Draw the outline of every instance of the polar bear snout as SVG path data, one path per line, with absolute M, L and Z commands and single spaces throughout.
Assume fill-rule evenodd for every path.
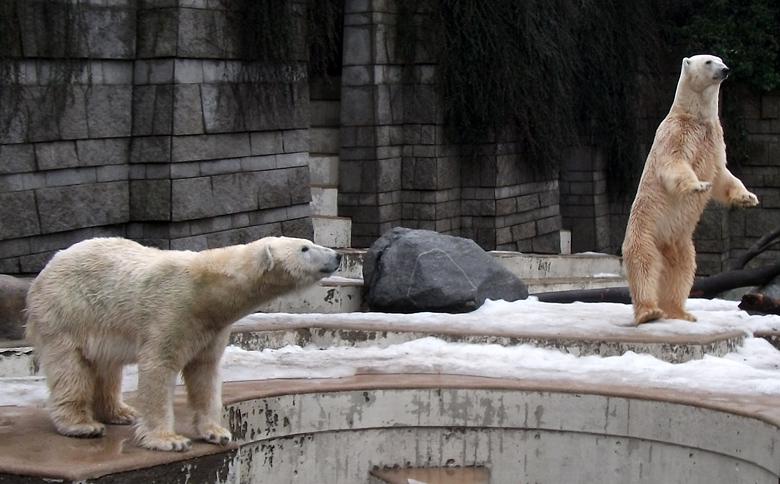
M 321 272 L 327 274 L 331 274 L 338 270 L 340 266 L 342 258 L 342 254 L 335 251 L 332 251 L 331 257 L 327 260 Z
M 729 77 L 730 70 L 728 67 L 724 66 L 723 68 L 719 69 L 716 73 L 716 79 L 724 80 Z

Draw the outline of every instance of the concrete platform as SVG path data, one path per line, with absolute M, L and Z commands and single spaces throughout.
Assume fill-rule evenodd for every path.
M 669 483 L 742 482 L 776 484 L 780 475 L 780 398 L 638 388 L 627 385 L 586 385 L 568 381 L 514 380 L 445 375 L 359 375 L 351 378 L 320 380 L 281 380 L 224 384 L 224 420 L 234 433 L 235 445 L 226 449 L 199 442 L 187 453 L 167 453 L 142 450 L 132 444 L 130 426 L 110 426 L 107 437 L 83 440 L 56 436 L 42 409 L 0 407 L 0 482 L 97 482 L 102 483 L 155 482 L 288 484 L 292 482 L 366 484 L 375 471 L 390 468 L 483 467 L 490 470 L 490 483 L 533 482 L 542 484 L 564 482 Z M 188 414 L 179 388 L 176 407 L 177 422 L 187 423 Z
M 284 314 L 247 316 L 234 325 L 230 343 L 248 350 L 261 350 L 267 348 L 279 348 L 289 345 L 307 346 L 312 344 L 322 348 L 333 346 L 348 346 L 359 347 L 372 346 L 385 347 L 430 336 L 449 342 L 511 346 L 527 344 L 542 348 L 554 349 L 577 356 L 619 356 L 629 351 L 650 355 L 667 362 L 678 363 L 701 358 L 705 355 L 722 356 L 733 351 L 741 345 L 747 335 L 743 331 L 727 330 L 685 334 L 659 334 L 652 332 L 639 332 L 633 327 L 620 326 L 602 327 L 588 334 L 576 328 L 564 329 L 553 327 L 530 329 L 526 326 L 515 331 L 503 330 L 489 330 L 481 326 L 455 328 L 438 325 L 396 322 L 390 325 L 378 315 L 371 313 L 352 314 L 348 319 L 341 315 L 302 315 Z
M 431 336 L 453 343 L 494 344 L 509 346 L 528 344 L 542 348 L 553 349 L 576 356 L 619 356 L 631 351 L 641 354 L 647 354 L 666 362 L 677 363 L 700 359 L 707 355 L 718 357 L 734 351 L 741 346 L 747 336 L 743 330 L 719 329 L 686 333 L 676 333 L 638 330 L 634 327 L 603 324 L 587 332 L 578 327 L 535 326 L 531 317 L 531 324 L 518 325 L 517 329 L 496 329 L 483 325 L 456 326 L 444 324 L 395 321 L 390 325 L 382 314 L 353 312 L 349 314 L 300 314 L 282 313 L 249 315 L 233 325 L 230 343 L 246 350 L 278 349 L 290 345 L 304 346 L 315 345 L 320 348 L 336 346 L 363 347 L 374 346 L 382 348 Z M 32 347 L 28 341 L 0 342 L 0 378 L 35 376 L 41 374 Z M 755 335 L 764 338 L 777 345 L 780 338 L 776 332 L 760 332 Z M 351 301 L 334 297 L 331 302 L 337 309 L 357 301 L 356 295 Z M 310 304 L 305 296 L 300 303 Z M 441 319 L 446 321 L 449 315 L 440 315 Z M 268 304 L 271 310 L 282 309 Z

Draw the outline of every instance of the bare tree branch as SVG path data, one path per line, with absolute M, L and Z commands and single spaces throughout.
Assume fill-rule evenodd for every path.
M 780 274 L 780 261 L 753 269 L 744 269 L 730 270 L 702 279 L 697 279 L 694 283 L 689 297 L 711 299 L 728 290 L 737 288 L 762 285 L 767 283 Z M 602 289 L 563 291 L 533 294 L 542 302 L 562 303 L 581 302 L 609 302 L 631 304 L 630 292 L 627 287 L 614 287 Z
M 729 268 L 731 270 L 743 269 L 747 263 L 759 254 L 780 242 L 780 240 L 773 240 L 780 237 L 780 225 L 773 230 L 763 236 L 755 243 L 743 254 L 733 262 Z

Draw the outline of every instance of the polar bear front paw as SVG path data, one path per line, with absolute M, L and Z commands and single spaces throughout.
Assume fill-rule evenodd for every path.
M 690 188 L 692 193 L 700 193 L 709 191 L 713 185 L 709 182 L 704 182 L 698 181 L 700 182 L 693 183 Z
M 174 433 L 164 433 L 153 433 L 145 435 L 139 437 L 139 445 L 148 449 L 163 451 L 176 451 L 178 452 L 190 450 L 192 443 L 190 439 Z
M 732 202 L 734 205 L 742 207 L 753 207 L 758 205 L 759 201 L 756 195 L 752 193 L 748 192 L 744 192 L 734 199 Z
M 198 434 L 207 442 L 223 446 L 228 444 L 231 440 L 231 432 L 227 429 L 221 426 L 214 424 L 205 424 L 197 427 Z

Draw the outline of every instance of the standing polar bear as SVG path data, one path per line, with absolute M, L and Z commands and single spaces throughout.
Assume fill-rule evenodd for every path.
M 756 206 L 759 200 L 726 168 L 726 149 L 718 113 L 719 84 L 728 77 L 729 69 L 720 58 L 708 55 L 697 55 L 683 60 L 681 73 L 671 110 L 657 129 L 631 210 L 623 246 L 623 253 L 636 325 L 663 317 L 695 321 L 695 317 L 683 309 L 693 283 L 696 265 L 692 235 L 705 206 L 711 198 L 721 203 L 742 206 Z
M 197 435 L 209 442 L 222 445 L 230 441 L 230 431 L 221 426 L 222 407 L 219 363 L 228 341 L 231 324 L 271 298 L 315 282 L 337 270 L 342 255 L 303 239 L 270 236 L 249 244 L 195 252 L 154 249 L 122 238 L 97 238 L 81 242 L 56 254 L 34 281 L 27 296 L 28 319 L 27 334 L 32 339 L 50 389 L 49 409 L 52 420 L 60 434 L 77 437 L 96 437 L 104 434 L 104 423 L 129 424 L 137 420 L 136 435 L 140 445 L 154 450 L 177 451 L 189 449 L 191 440 L 174 432 L 173 395 L 177 375 L 181 372 L 187 388 L 188 402 L 194 411 L 193 424 Z M 137 412 L 121 400 L 122 367 L 138 362 Z

